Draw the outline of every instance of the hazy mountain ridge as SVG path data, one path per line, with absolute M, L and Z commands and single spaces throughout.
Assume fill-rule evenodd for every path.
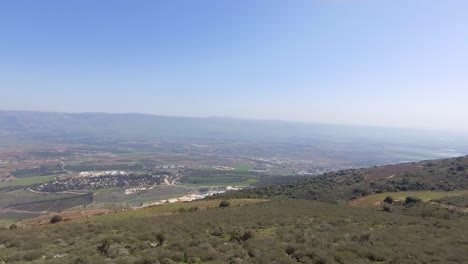
M 121 114 L 97 113 L 66 113 L 44 112 L 12 111 L 0 111 L 0 132 L 22 134 L 79 134 L 95 136 L 104 134 L 109 137 L 130 136 L 153 138 L 157 137 L 178 138 L 232 138 L 265 139 L 305 138 L 336 137 L 364 138 L 421 139 L 421 131 L 406 129 L 356 126 L 304 123 L 267 120 L 255 120 L 228 118 L 213 118 L 177 117 L 131 113 Z M 438 133 L 424 133 L 430 137 L 435 137 Z

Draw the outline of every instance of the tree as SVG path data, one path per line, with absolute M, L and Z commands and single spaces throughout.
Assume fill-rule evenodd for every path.
M 102 254 L 107 255 L 111 242 L 110 239 L 106 238 L 102 240 L 101 245 L 98 246 L 97 251 Z
M 229 207 L 230 206 L 230 202 L 227 200 L 222 200 L 219 205 L 219 207 Z
M 57 215 L 56 215 L 52 217 L 50 221 L 50 223 L 53 223 L 51 224 L 57 223 L 63 220 L 61 216 Z
M 249 239 L 254 238 L 256 236 L 256 232 L 253 230 L 249 230 L 245 232 L 244 233 L 242 239 L 245 241 Z
M 165 236 L 161 233 L 157 233 L 155 236 L 156 239 L 158 243 L 158 246 L 162 246 L 164 244 L 165 240 Z
M 394 201 L 393 197 L 389 196 L 387 196 L 384 200 L 385 203 L 392 204 Z
M 405 203 L 405 204 L 409 204 L 421 202 L 421 199 L 420 198 L 408 196 L 407 198 L 406 196 Z

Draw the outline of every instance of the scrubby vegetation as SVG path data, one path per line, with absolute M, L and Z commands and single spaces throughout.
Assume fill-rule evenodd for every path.
M 401 172 L 382 177 L 375 176 L 375 172 L 380 168 L 360 169 L 353 169 L 329 173 L 320 176 L 308 178 L 297 182 L 297 184 L 277 185 L 248 189 L 237 192 L 232 192 L 215 197 L 242 198 L 268 198 L 277 197 L 294 198 L 316 200 L 334 203 L 340 203 L 351 200 L 374 193 L 393 192 L 416 191 L 445 191 L 468 190 L 468 172 L 458 169 L 468 167 L 468 157 L 460 157 L 456 158 L 399 165 L 389 165 L 395 167 L 402 166 Z
M 60 215 L 56 215 L 52 217 L 50 221 L 50 223 L 53 223 L 51 224 L 61 222 L 63 220 L 61 216 Z
M 455 206 L 463 208 L 468 208 L 468 194 L 466 195 L 450 197 L 445 197 L 438 199 L 437 199 L 433 201 L 441 204 L 444 204 L 452 206 Z
M 392 204 L 394 201 L 393 197 L 389 196 L 388 196 L 382 201 L 389 204 Z
M 66 221 L 32 227 L 20 224 L 15 228 L 0 230 L 0 262 L 11 263 L 226 263 L 416 263 L 468 263 L 468 235 L 468 219 L 466 205 L 468 179 L 466 172 L 458 170 L 459 166 L 467 166 L 468 157 L 404 165 L 411 170 L 382 176 L 375 174 L 375 168 L 337 172 L 303 180 L 295 184 L 269 186 L 218 195 L 219 200 L 213 199 L 189 203 L 172 204 L 87 218 L 76 221 Z M 251 198 L 268 198 L 271 200 L 237 200 L 232 197 Z
M 219 207 L 222 207 L 220 208 L 225 207 L 229 207 L 230 206 L 230 202 L 227 200 L 222 200 L 219 205 Z
M 392 263 L 463 263 L 468 261 L 468 239 L 464 233 L 468 228 L 468 221 L 452 221 L 430 218 L 417 218 L 367 209 L 361 209 L 303 200 L 278 200 L 264 203 L 178 213 L 170 215 L 147 215 L 128 218 L 117 218 L 110 216 L 97 217 L 82 222 L 51 225 L 46 227 L 26 228 L 0 231 L 0 256 L 9 263 L 196 263 L 369 263 L 375 262 Z
M 406 205 L 411 204 L 417 203 L 421 202 L 421 199 L 420 198 L 408 196 L 407 198 L 406 196 L 405 203 Z

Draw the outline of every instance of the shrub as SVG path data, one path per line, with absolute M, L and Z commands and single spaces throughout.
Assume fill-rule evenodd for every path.
M 200 207 L 196 206 L 193 206 L 189 208 L 188 211 L 188 212 L 199 211 L 200 211 Z
M 73 263 L 76 264 L 85 264 L 87 263 L 86 259 L 82 258 L 83 257 L 78 257 L 78 259 L 77 257 Z
M 164 244 L 165 240 L 165 236 L 163 234 L 159 233 L 158 232 L 155 236 L 156 239 L 158 243 L 158 246 L 162 246 Z
M 243 240 L 245 241 L 249 239 L 254 238 L 256 236 L 256 232 L 253 230 L 249 230 L 245 232 L 244 232 L 243 236 Z
M 365 196 L 370 194 L 369 191 L 363 188 L 357 188 L 353 189 L 352 193 L 359 196 Z
M 420 198 L 408 196 L 407 198 L 406 196 L 405 203 L 405 204 L 409 204 L 421 202 L 421 199 Z
M 394 201 L 393 197 L 389 196 L 387 196 L 384 200 L 385 203 L 392 204 Z
M 24 257 L 23 255 L 23 260 L 28 261 L 32 261 L 40 258 L 44 255 L 43 254 L 41 251 L 35 250 L 36 251 L 32 251 L 25 253 Z
M 97 251 L 102 254 L 107 255 L 108 253 L 109 248 L 111 244 L 111 243 L 110 239 L 107 238 L 102 240 L 101 245 L 98 246 Z
M 16 228 L 19 227 L 15 224 L 11 224 L 9 227 L 10 230 L 18 229 Z
M 227 200 L 222 200 L 219 205 L 219 207 L 229 207 L 230 206 L 230 202 Z
M 456 170 L 460 172 L 465 171 L 465 167 L 463 166 L 458 166 Z
M 174 260 L 167 258 L 165 258 L 161 260 L 161 264 L 175 264 L 178 262 L 172 261 Z
M 391 212 L 391 208 L 388 206 L 386 204 L 383 208 L 383 211 L 387 212 Z
M 56 215 L 52 217 L 50 221 L 50 223 L 53 223 L 51 224 L 61 222 L 63 220 L 61 216 L 57 215 Z
M 294 246 L 290 245 L 288 245 L 285 250 L 288 255 L 289 255 L 293 254 L 296 250 Z
M 368 232 L 363 232 L 365 233 L 357 234 L 352 234 L 351 237 L 351 241 L 365 243 L 370 242 L 368 243 L 372 243 L 372 234 Z

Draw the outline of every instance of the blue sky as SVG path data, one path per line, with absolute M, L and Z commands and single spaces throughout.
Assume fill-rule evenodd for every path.
M 76 112 L 135 112 L 166 115 L 195 116 L 228 116 L 245 118 L 276 119 L 311 122 L 427 128 L 468 132 L 468 1 L 464 0 L 282 0 L 206 0 L 130 1 L 106 0 L 34 1 L 0 1 L 0 109 Z

